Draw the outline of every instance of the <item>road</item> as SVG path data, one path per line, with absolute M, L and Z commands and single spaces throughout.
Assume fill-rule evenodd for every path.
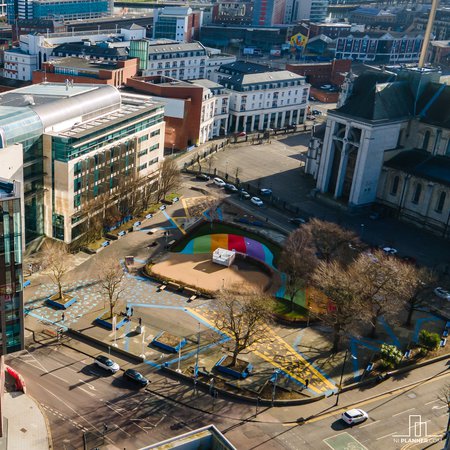
M 292 418 L 306 415 L 305 407 L 275 408 L 260 408 L 258 418 L 254 417 L 255 407 L 219 399 L 213 402 L 208 394 L 194 394 L 192 388 L 161 376 L 146 365 L 139 367 L 152 381 L 150 388 L 138 390 L 122 378 L 122 374 L 108 375 L 92 364 L 92 358 L 61 345 L 34 346 L 18 355 L 7 357 L 7 362 L 25 377 L 28 391 L 41 405 L 49 420 L 55 449 L 83 449 L 83 433 L 88 440 L 89 448 L 102 445 L 103 435 L 105 430 L 105 443 L 115 448 L 138 448 L 214 422 L 239 449 L 333 449 L 337 450 L 352 449 L 356 450 L 401 449 L 415 441 L 408 437 L 410 420 L 421 421 L 420 436 L 431 443 L 432 435 L 441 436 L 447 420 L 447 407 L 437 397 L 438 391 L 448 383 L 450 372 L 445 371 L 432 379 L 392 395 L 386 394 L 356 404 L 369 412 L 370 419 L 364 424 L 347 429 L 339 419 L 342 410 L 324 411 L 301 426 L 292 422 Z M 408 436 L 402 441 L 396 441 L 395 435 Z M 406 448 L 425 448 L 422 440 L 420 445 Z M 410 415 L 421 416 L 410 419 Z

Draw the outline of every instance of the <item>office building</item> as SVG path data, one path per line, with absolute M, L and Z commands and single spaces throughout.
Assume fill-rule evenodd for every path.
M 208 49 L 199 42 L 191 43 L 180 43 L 173 41 L 154 41 L 146 39 L 141 40 L 134 40 L 130 42 L 130 46 L 129 57 L 139 58 L 140 62 L 140 67 L 143 76 L 165 76 L 181 80 L 187 80 L 198 79 L 207 77 L 210 72 L 221 65 L 235 61 L 235 56 L 223 54 L 214 49 Z
M 122 94 L 113 86 L 103 85 L 60 83 L 43 83 L 0 94 L 0 134 L 2 138 L 2 152 L 15 150 L 16 158 L 23 158 L 23 172 L 25 223 L 25 235 L 27 244 L 44 235 L 69 243 L 83 235 L 85 218 L 83 208 L 100 195 L 107 194 L 113 199 L 116 194 L 118 183 L 126 177 L 137 177 L 149 182 L 157 176 L 158 164 L 163 157 L 164 116 L 163 105 L 152 101 L 147 97 L 134 98 Z
M 327 17 L 328 0 L 301 0 L 298 4 L 298 13 L 297 20 L 309 20 L 312 22 L 324 22 Z
M 251 25 L 252 21 L 254 5 L 254 1 L 225 0 L 220 0 L 214 4 L 213 11 L 212 22 L 217 24 L 238 25 L 242 26 Z
M 199 39 L 199 31 L 202 25 L 202 21 L 203 11 L 194 11 L 189 7 L 166 7 L 161 9 L 157 8 L 154 10 L 153 31 L 153 39 L 167 39 L 174 40 L 178 42 L 191 42 Z
M 116 31 L 91 33 L 78 32 L 68 33 L 56 33 L 52 35 L 30 33 L 20 37 L 19 46 L 4 51 L 4 62 L 3 77 L 17 80 L 30 81 L 34 70 L 42 69 L 42 65 L 54 57 L 76 56 L 98 61 L 122 61 L 128 59 L 128 48 L 132 39 L 142 39 L 145 35 L 145 28 L 138 26 L 133 26 Z
M 270 27 L 274 25 L 284 24 L 285 12 L 285 6 L 286 0 L 254 0 L 253 15 L 252 26 L 261 26 Z
M 153 99 L 159 101 L 165 105 L 165 148 L 176 150 L 183 150 L 192 146 L 202 144 L 214 137 L 225 135 L 227 131 L 229 107 L 229 92 L 219 84 L 205 79 L 186 81 L 182 81 L 163 76 L 152 77 L 135 77 L 127 80 L 127 88 L 137 92 L 151 95 Z
M 345 36 L 338 37 L 336 42 L 335 59 L 351 59 L 355 61 L 370 62 L 375 62 L 387 64 L 392 64 L 414 62 L 418 61 L 422 46 L 423 40 L 423 33 L 408 33 L 375 31 L 367 32 L 352 32 Z
M 234 63 L 221 66 L 214 74 L 215 81 L 228 89 L 230 94 L 229 109 L 230 116 L 228 126 L 229 131 L 233 132 L 265 130 L 269 128 L 275 129 L 304 122 L 308 105 L 310 85 L 305 82 L 305 77 L 286 70 L 274 70 L 262 65 L 238 61 Z
M 100 17 L 112 15 L 113 11 L 113 2 L 109 0 L 7 0 L 7 17 L 8 23 L 12 24 L 18 19 L 52 19 L 56 18 L 60 20 L 97 18 Z

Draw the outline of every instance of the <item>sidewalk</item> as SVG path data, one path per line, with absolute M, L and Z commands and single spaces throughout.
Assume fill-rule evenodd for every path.
M 5 392 L 3 403 L 4 425 L 4 437 L 0 439 L 0 448 L 10 450 L 48 450 L 51 446 L 51 440 L 48 434 L 47 425 L 45 417 L 38 405 L 31 397 L 21 392 Z

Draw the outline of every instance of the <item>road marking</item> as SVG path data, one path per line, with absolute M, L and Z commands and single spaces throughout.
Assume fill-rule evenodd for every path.
M 428 405 L 442 400 L 438 399 L 435 399 L 435 400 L 430 401 L 424 404 L 427 405 Z
M 91 392 L 86 390 L 80 386 L 76 387 L 81 390 L 85 393 L 92 397 L 96 397 L 94 396 L 96 395 Z
M 131 437 L 131 434 L 129 433 L 121 427 L 118 425 L 117 424 L 118 429 L 119 429 L 123 432 L 128 436 Z
M 448 408 L 448 406 L 446 405 L 442 405 L 444 406 L 434 406 L 433 405 L 432 410 L 439 410 L 444 408 Z
M 324 443 L 334 450 L 346 449 L 363 450 L 369 450 L 355 438 L 347 432 L 342 433 L 338 434 L 323 440 Z
M 380 422 L 380 420 L 376 420 L 376 421 L 371 422 L 358 427 L 359 428 L 364 428 L 370 426 L 379 422 Z
M 397 432 L 394 432 L 390 433 L 386 435 L 376 438 L 376 440 L 380 440 L 391 436 L 395 434 L 397 434 Z
M 346 406 L 324 414 L 318 416 L 306 421 L 305 423 L 312 423 L 316 422 L 335 416 L 344 412 L 353 407 L 358 407 L 376 402 L 390 397 L 396 395 L 400 395 L 406 392 L 419 385 L 423 386 L 424 385 L 437 381 L 450 375 L 450 372 L 446 372 L 442 374 L 434 377 L 425 381 L 420 381 L 415 383 L 393 391 L 377 396 L 368 399 L 364 401 L 360 402 L 353 403 Z M 292 424 L 297 425 L 297 422 L 292 422 Z
M 90 390 L 91 389 L 92 390 L 96 390 L 95 386 L 90 383 L 84 381 L 80 379 L 79 378 L 79 382 L 80 382 L 88 386 Z
M 393 415 L 391 416 L 394 417 L 395 417 L 409 411 L 411 411 L 415 409 L 415 407 L 408 409 Z

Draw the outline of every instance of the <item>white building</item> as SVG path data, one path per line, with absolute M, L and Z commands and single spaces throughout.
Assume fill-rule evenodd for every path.
M 312 22 L 324 22 L 327 17 L 328 0 L 302 0 L 298 2 L 298 7 L 297 20 L 309 20 Z
M 153 39 L 171 39 L 180 42 L 191 42 L 197 32 L 197 35 L 202 24 L 203 11 L 194 12 L 190 7 L 165 7 L 154 9 L 153 30 Z
M 228 128 L 230 132 L 265 130 L 269 128 L 280 128 L 291 125 L 296 125 L 304 122 L 308 105 L 310 85 L 305 82 L 305 77 L 286 70 L 272 70 L 262 65 L 237 61 L 238 62 L 221 66 L 213 75 L 221 85 L 228 89 L 230 93 L 229 117 L 229 124 Z
M 317 179 L 317 190 L 324 195 L 330 196 L 352 208 L 368 206 L 374 203 L 386 213 L 445 236 L 450 237 L 450 122 L 447 115 L 450 103 L 450 86 L 439 83 L 440 72 L 423 69 L 400 69 L 398 73 L 369 71 L 362 74 L 347 86 L 346 97 L 338 109 L 328 112 L 325 132 L 321 148 L 317 147 L 318 137 L 314 139 L 308 152 L 308 162 L 306 170 Z
M 208 77 L 208 74 L 213 72 L 214 68 L 219 66 L 236 60 L 235 56 L 219 54 L 205 47 L 200 43 L 180 43 L 173 41 L 153 41 L 147 39 L 141 40 L 131 41 L 129 56 L 140 58 L 140 66 L 143 76 L 165 76 L 182 80 L 190 80 Z
M 120 32 L 105 32 L 94 34 L 94 32 L 55 33 L 48 36 L 41 34 L 36 34 L 20 35 L 19 46 L 9 50 L 5 50 L 4 55 L 5 67 L 4 65 L 3 76 L 7 78 L 29 81 L 32 79 L 32 72 L 41 68 L 42 63 L 50 60 L 54 54 L 55 49 L 62 44 L 77 43 L 93 45 L 101 42 L 125 48 L 129 47 L 129 41 L 136 39 L 142 39 L 145 35 L 145 28 L 135 26 L 127 28 L 121 29 Z M 119 42 L 107 43 L 113 39 Z

